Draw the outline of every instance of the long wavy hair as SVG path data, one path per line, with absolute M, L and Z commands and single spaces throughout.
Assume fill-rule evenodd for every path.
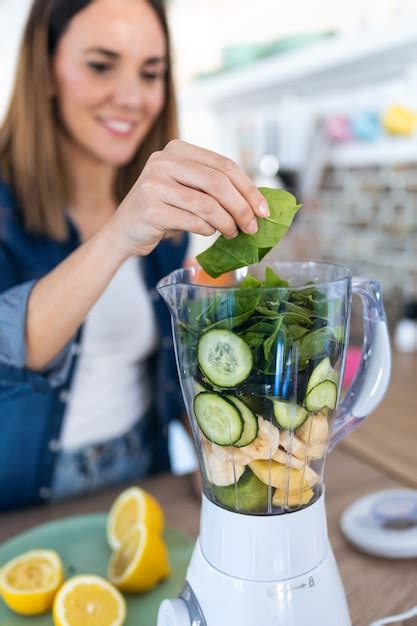
M 26 230 L 31 233 L 42 235 L 58 240 L 65 240 L 68 234 L 65 211 L 70 195 L 70 186 L 58 146 L 58 121 L 55 102 L 48 93 L 51 62 L 59 41 L 73 16 L 95 0 L 34 0 L 23 35 L 13 92 L 3 126 L 0 130 L 0 172 L 2 177 L 10 186 L 19 206 Z M 119 168 L 115 181 L 114 196 L 119 203 L 134 183 L 151 153 L 164 147 L 166 143 L 177 136 L 177 123 L 175 97 L 172 75 L 169 34 L 165 9 L 163 0 L 147 0 L 160 20 L 167 42 L 167 66 L 164 107 L 134 156 L 129 163 Z

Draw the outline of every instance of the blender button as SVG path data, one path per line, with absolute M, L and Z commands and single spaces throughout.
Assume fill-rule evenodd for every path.
M 168 599 L 163 601 L 159 608 L 157 626 L 191 626 L 191 620 L 187 606 L 182 598 L 177 598 L 175 599 Z M 201 624 L 200 620 L 192 622 L 193 625 Z
M 41 487 L 39 491 L 39 495 L 41 498 L 42 499 L 46 500 L 51 498 L 52 493 L 50 488 L 45 486 L 43 487 Z

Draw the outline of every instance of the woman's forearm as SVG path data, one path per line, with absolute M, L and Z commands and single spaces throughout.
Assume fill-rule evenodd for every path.
M 26 329 L 27 360 L 25 365 L 34 370 L 40 371 L 60 352 L 75 334 L 89 311 L 106 287 L 120 266 L 127 257 L 125 250 L 119 248 L 109 225 L 103 228 L 87 242 L 81 246 L 35 285 L 29 298 Z

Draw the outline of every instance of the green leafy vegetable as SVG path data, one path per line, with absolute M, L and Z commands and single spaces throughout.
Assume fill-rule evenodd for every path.
M 240 286 L 241 289 L 252 288 L 263 286 L 263 282 L 259 280 L 254 277 L 249 273 L 248 273 L 241 283 Z
M 279 242 L 286 233 L 301 205 L 297 204 L 294 196 L 285 190 L 277 189 L 259 188 L 269 204 L 270 216 L 266 218 L 258 218 L 258 232 L 252 235 L 241 232 L 233 239 L 227 239 L 222 235 L 215 241 L 213 245 L 197 257 L 198 262 L 209 275 L 215 278 L 226 272 L 257 263 Z
M 267 287 L 288 287 L 289 283 L 283 279 L 275 272 L 269 267 L 266 267 L 265 272 L 265 278 L 264 285 Z
M 258 220 L 258 231 L 252 236 L 258 248 L 265 249 L 275 247 L 286 233 L 291 224 L 296 213 L 301 205 L 298 205 L 294 196 L 288 192 L 280 189 L 261 188 L 259 189 L 266 199 L 270 210 L 270 216 Z
M 226 239 L 222 234 L 209 249 L 197 256 L 197 260 L 205 271 L 211 276 L 215 278 L 226 272 L 257 263 L 259 259 L 257 246 L 251 235 L 239 231 L 238 236 L 233 239 Z
M 325 327 L 312 331 L 302 337 L 300 341 L 300 348 L 299 357 L 301 365 L 305 365 L 309 360 L 318 355 L 328 352 L 328 347 L 331 341 L 337 342 L 341 342 L 344 336 L 344 332 L 339 325 L 336 327 L 326 326 Z

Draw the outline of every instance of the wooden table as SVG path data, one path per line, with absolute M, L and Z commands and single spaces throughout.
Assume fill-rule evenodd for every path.
M 411 487 L 417 488 L 417 354 L 409 355 L 394 353 L 391 383 L 386 396 L 381 404 L 374 413 L 363 424 L 342 443 L 343 449 L 374 466 Z
M 396 358 L 391 388 L 385 402 L 367 424 L 363 425 L 359 434 L 352 435 L 343 445 L 331 453 L 327 461 L 326 472 L 327 511 L 330 537 L 345 586 L 354 626 L 367 626 L 375 619 L 402 611 L 417 603 L 417 559 L 405 561 L 374 558 L 361 553 L 349 546 L 339 530 L 339 518 L 344 509 L 361 496 L 371 492 L 401 486 L 398 477 L 410 484 L 410 468 L 416 457 L 417 429 L 417 360 L 412 357 Z M 70 515 L 106 511 L 120 489 L 110 490 L 70 502 L 0 515 L 0 542 L 35 525 Z M 200 505 L 193 493 L 189 477 L 176 477 L 164 475 L 143 481 L 143 486 L 153 492 L 160 500 L 166 512 L 167 523 L 195 537 L 198 531 Z M 396 470 L 397 460 L 404 450 L 411 451 L 411 456 L 400 472 Z M 380 433 L 382 423 L 392 433 L 388 444 Z M 369 445 L 364 447 L 349 440 L 361 441 L 362 432 Z

